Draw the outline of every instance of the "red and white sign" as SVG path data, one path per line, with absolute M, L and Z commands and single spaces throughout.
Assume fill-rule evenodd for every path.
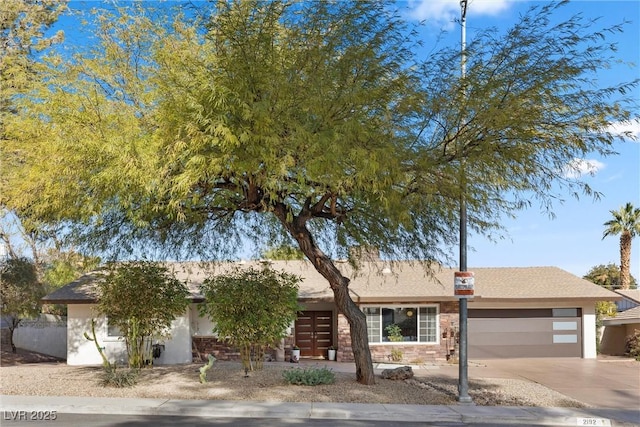
M 454 272 L 454 295 L 460 298 L 473 298 L 474 294 L 474 273 L 466 271 L 464 272 Z

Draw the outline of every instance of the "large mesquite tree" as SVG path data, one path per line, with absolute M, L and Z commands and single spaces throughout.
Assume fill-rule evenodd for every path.
M 609 88 L 592 85 L 599 69 L 613 61 L 614 47 L 607 40 L 622 28 L 601 29 L 577 16 L 551 25 L 556 3 L 533 9 L 507 33 L 484 32 L 468 44 L 466 78 L 458 76 L 460 53 L 454 46 L 420 59 L 416 33 L 386 2 L 267 1 L 217 2 L 187 13 L 162 13 L 159 19 L 146 9 L 121 10 L 117 18 L 101 15 L 90 21 L 96 43 L 70 59 L 52 55 L 47 59 L 49 68 L 17 102 L 20 114 L 7 124 L 10 145 L 5 152 L 20 159 L 20 167 L 9 170 L 6 198 L 13 208 L 45 220 L 64 219 L 102 248 L 136 252 L 156 242 L 180 255 L 230 255 L 247 238 L 259 247 L 294 242 L 329 283 L 338 309 L 349 321 L 358 382 L 373 384 L 374 373 L 368 345 L 365 316 L 349 295 L 349 282 L 329 255 L 345 256 L 351 246 L 374 246 L 389 257 L 442 261 L 457 242 L 458 202 L 465 187 L 470 230 L 485 235 L 500 229 L 500 218 L 530 204 L 537 197 L 547 209 L 561 186 L 589 193 L 591 189 L 565 171 L 589 153 L 612 154 L 613 135 L 605 131 L 610 123 L 630 119 L 633 99 L 623 96 L 636 82 Z M 464 165 L 466 182 L 459 180 Z

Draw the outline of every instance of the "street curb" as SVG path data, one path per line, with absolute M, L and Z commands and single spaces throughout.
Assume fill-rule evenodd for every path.
M 580 420 L 597 420 L 598 424 L 583 424 L 623 427 L 640 425 L 629 422 L 639 412 L 609 409 L 595 409 L 522 407 L 461 405 L 421 405 L 308 402 L 303 403 L 203 400 L 195 400 L 73 397 L 53 396 L 25 396 L 1 395 L 0 400 L 0 411 L 6 413 L 54 412 L 60 414 L 160 415 L 217 418 L 272 418 L 287 419 L 392 420 L 400 422 L 443 422 L 454 423 L 543 425 L 556 426 L 577 426 Z M 627 421 L 613 421 L 608 417 L 621 418 Z

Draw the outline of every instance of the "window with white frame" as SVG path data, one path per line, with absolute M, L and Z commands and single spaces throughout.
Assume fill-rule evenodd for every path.
M 362 309 L 366 316 L 369 343 L 375 343 L 399 342 L 406 343 L 437 343 L 438 335 L 438 305 L 429 305 L 427 306 L 367 306 Z

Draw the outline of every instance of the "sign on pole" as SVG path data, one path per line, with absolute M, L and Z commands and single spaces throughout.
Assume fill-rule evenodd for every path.
M 473 298 L 474 294 L 474 272 L 464 271 L 466 272 L 454 272 L 454 295 L 460 298 Z

